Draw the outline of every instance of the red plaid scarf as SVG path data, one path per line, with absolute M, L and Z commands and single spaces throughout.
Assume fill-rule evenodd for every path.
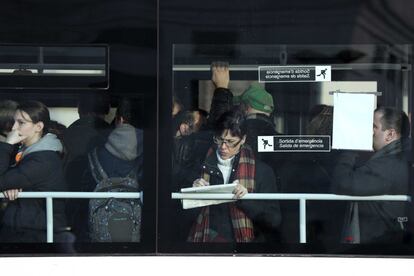
M 243 145 L 240 150 L 238 163 L 235 178 L 238 179 L 240 184 L 247 188 L 249 193 L 254 192 L 255 180 L 255 158 L 252 149 L 247 145 Z M 235 203 L 228 203 L 229 205 L 231 221 L 232 223 L 236 242 L 240 243 L 245 242 L 251 242 L 254 238 L 253 224 L 243 211 L 238 208 Z M 210 208 L 207 206 L 202 209 L 194 225 L 193 226 L 188 239 L 189 242 L 210 242 L 215 241 L 209 227 L 209 218 Z M 217 147 L 211 147 L 208 152 L 206 159 L 211 158 L 215 153 Z M 201 177 L 208 182 L 210 178 L 209 172 L 204 170 Z

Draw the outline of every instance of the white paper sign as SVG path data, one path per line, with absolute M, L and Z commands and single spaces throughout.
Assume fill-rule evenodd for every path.
M 373 119 L 376 102 L 376 95 L 372 93 L 334 93 L 333 137 L 333 141 L 332 148 L 337 149 L 362 150 L 367 150 L 372 151 L 373 135 Z

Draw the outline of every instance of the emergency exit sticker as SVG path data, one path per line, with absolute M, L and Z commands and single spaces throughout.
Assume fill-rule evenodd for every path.
M 258 152 L 331 152 L 331 137 L 327 135 L 281 135 L 279 136 L 258 136 L 257 144 L 258 148 Z
M 259 78 L 259 82 L 326 82 L 331 81 L 331 65 L 321 65 L 319 66 L 259 66 L 258 69 Z

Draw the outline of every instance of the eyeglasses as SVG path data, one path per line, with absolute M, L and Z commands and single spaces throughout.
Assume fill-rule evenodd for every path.
M 214 136 L 213 139 L 214 143 L 218 145 L 222 145 L 223 143 L 228 147 L 233 148 L 237 146 L 242 140 L 243 139 L 240 139 L 237 141 L 232 140 L 224 139 L 223 138 Z

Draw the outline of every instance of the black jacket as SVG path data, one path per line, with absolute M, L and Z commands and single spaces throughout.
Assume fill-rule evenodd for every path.
M 332 193 L 332 173 L 335 166 L 335 161 L 337 156 L 337 152 L 323 153 L 301 152 L 285 153 L 286 160 L 283 166 L 279 171 L 281 180 L 281 193 L 317 193 L 328 194 Z M 325 245 L 336 245 L 340 239 L 342 224 L 347 203 L 344 201 L 327 201 L 309 200 L 306 207 L 307 233 L 307 243 L 322 243 Z M 283 242 L 294 243 L 299 243 L 299 206 L 298 201 L 285 200 L 281 202 L 281 208 L 284 219 L 281 227 Z
M 355 166 L 356 154 L 348 152 L 343 153 L 339 158 L 337 165 L 334 171 L 334 184 L 335 186 L 334 193 L 358 196 L 385 195 L 407 195 L 409 191 L 409 172 L 410 166 L 401 140 L 397 140 L 378 151 L 364 164 L 358 167 Z M 401 235 L 406 225 L 408 203 L 402 202 L 378 201 L 366 201 L 364 202 L 358 202 L 360 231 L 361 243 L 378 242 L 395 242 L 388 239 Z
M 0 191 L 11 189 L 23 189 L 23 191 L 65 191 L 65 185 L 62 167 L 62 162 L 58 152 L 50 150 L 45 150 L 29 153 L 14 167 L 10 168 L 9 165 L 10 161 L 13 157 L 13 146 L 6 143 L 0 143 Z M 46 216 L 45 199 L 17 199 L 17 200 L 9 202 L 3 218 L 2 225 L 17 231 L 27 229 L 42 230 L 46 230 Z M 66 222 L 64 212 L 64 203 L 60 200 L 54 199 L 54 228 L 57 230 L 66 226 Z
M 214 92 L 210 109 L 208 120 L 208 125 L 209 129 L 214 129 L 215 125 L 217 121 L 223 113 L 232 109 L 233 105 L 233 96 L 232 92 L 228 89 L 222 88 L 217 88 Z
M 254 114 L 250 114 L 246 116 L 246 126 L 247 130 L 246 139 L 246 143 L 251 146 L 255 154 L 260 160 L 264 161 L 265 154 L 258 153 L 257 148 L 258 150 L 258 143 L 257 136 L 271 136 L 278 135 L 275 126 L 270 117 L 259 113 Z
M 266 241 L 274 241 L 278 239 L 278 230 L 281 220 L 280 210 L 278 201 L 270 200 L 240 200 L 235 203 L 253 222 L 255 234 L 255 241 L 261 242 Z M 233 235 L 228 206 L 228 204 L 210 205 L 210 226 L 217 229 L 222 236 L 233 239 Z M 278 189 L 273 171 L 269 166 L 259 160 L 256 160 L 255 193 L 277 193 Z M 207 159 L 203 166 L 203 170 L 208 170 L 210 173 L 210 185 L 214 185 L 223 184 L 224 180 L 221 172 L 217 166 L 217 158 L 215 154 Z M 240 155 L 236 155 L 232 172 L 230 176 L 229 183 L 234 182 L 239 156 Z
M 63 137 L 65 147 L 66 151 L 65 158 L 65 165 L 75 160 L 80 156 L 85 156 L 93 149 L 104 144 L 111 130 L 110 125 L 103 120 L 99 118 L 91 116 L 86 116 L 76 121 L 69 126 L 65 131 Z

